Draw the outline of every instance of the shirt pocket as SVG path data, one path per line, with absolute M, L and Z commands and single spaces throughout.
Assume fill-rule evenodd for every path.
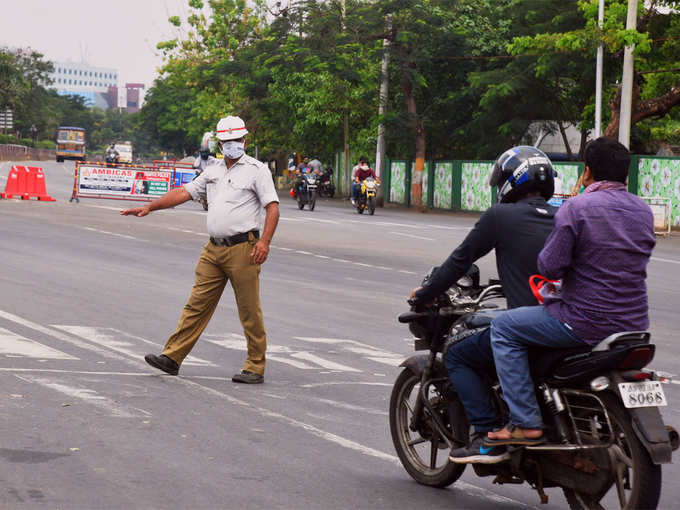
M 225 180 L 224 191 L 225 195 L 224 198 L 226 202 L 240 202 L 247 198 L 254 187 L 254 178 L 251 176 L 237 176 L 233 177 L 227 177 Z

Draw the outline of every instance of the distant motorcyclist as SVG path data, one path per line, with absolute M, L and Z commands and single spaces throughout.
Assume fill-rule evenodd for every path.
M 119 161 L 120 154 L 119 153 L 115 147 L 115 143 L 111 142 L 106 151 L 106 162 L 109 163 L 118 163 Z
M 359 161 L 359 164 L 355 167 L 354 180 L 352 187 L 352 191 L 351 202 L 354 207 L 361 191 L 361 184 L 367 177 L 373 177 L 379 185 L 380 180 L 368 164 L 367 158 L 362 156 Z
M 214 149 L 215 145 L 213 132 L 209 131 L 204 133 L 199 150 L 199 155 L 194 161 L 193 166 L 195 173 L 194 179 L 197 177 L 209 166 L 220 163 L 220 160 L 216 158 Z M 199 201 L 205 210 L 208 211 L 208 206 L 206 193 L 199 192 Z
M 194 160 L 193 167 L 197 175 L 200 175 L 207 166 L 214 164 L 217 164 L 221 161 L 215 157 L 214 144 L 214 134 L 211 132 L 207 132 L 203 135 L 199 151 L 199 156 Z
M 498 187 L 498 203 L 487 209 L 463 241 L 434 273 L 424 287 L 412 290 L 412 298 L 424 305 L 444 292 L 467 272 L 474 262 L 495 248 L 497 269 L 509 308 L 537 305 L 528 282 L 530 276 L 538 273 L 537 257 L 552 229 L 557 208 L 546 203 L 554 193 L 554 170 L 548 157 L 535 147 L 519 146 L 510 149 L 498 157 L 491 172 L 490 185 Z M 487 433 L 504 425 L 488 398 L 482 374 L 496 372 L 490 340 L 490 332 L 488 328 L 451 346 L 445 354 L 444 359 L 452 383 L 464 406 L 468 420 L 474 430 L 469 446 L 451 450 L 450 460 L 455 463 L 497 463 L 510 458 L 505 446 L 484 448 L 482 444 Z

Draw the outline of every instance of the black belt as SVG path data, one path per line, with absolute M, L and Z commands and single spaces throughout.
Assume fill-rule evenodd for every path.
M 241 233 L 225 238 L 220 238 L 210 237 L 210 241 L 213 245 L 218 246 L 233 246 L 245 242 L 249 240 L 249 234 L 253 234 L 254 239 L 259 239 L 259 230 L 254 230 L 249 232 Z

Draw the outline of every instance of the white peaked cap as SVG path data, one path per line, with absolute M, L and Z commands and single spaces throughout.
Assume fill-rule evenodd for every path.
M 240 117 L 234 116 L 228 116 L 223 118 L 218 122 L 216 130 L 216 136 L 218 140 L 223 141 L 237 139 L 241 138 L 248 133 L 244 122 Z

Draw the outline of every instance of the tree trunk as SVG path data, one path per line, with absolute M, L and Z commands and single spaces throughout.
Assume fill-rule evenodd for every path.
M 422 203 L 422 183 L 425 164 L 426 140 L 422 122 L 417 113 L 417 107 L 413 93 L 413 85 L 406 71 L 402 77 L 402 85 L 407 111 L 411 119 L 415 142 L 415 161 L 414 172 L 411 189 L 412 204 L 422 211 L 426 210 Z
M 664 95 L 642 101 L 640 101 L 640 88 L 636 79 L 633 89 L 633 100 L 631 118 L 631 127 L 644 119 L 653 117 L 660 118 L 667 114 L 672 108 L 680 104 L 680 82 L 676 84 Z M 609 105 L 611 113 L 611 119 L 607 127 L 604 132 L 604 136 L 618 138 L 621 96 L 621 85 L 619 85 L 617 92 Z
M 568 139 L 566 132 L 563 125 L 561 121 L 557 122 L 558 127 L 563 140 L 569 161 L 573 161 L 574 159 L 573 155 Z

